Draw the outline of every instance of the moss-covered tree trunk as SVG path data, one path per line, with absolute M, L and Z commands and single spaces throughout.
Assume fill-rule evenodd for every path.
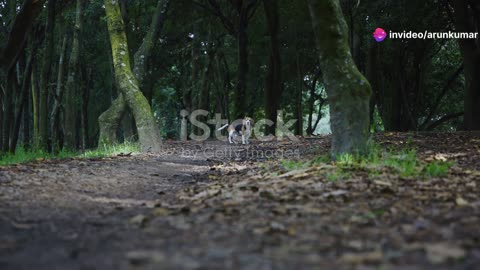
M 78 107 L 78 97 L 77 97 L 79 85 L 79 75 L 80 67 L 79 69 L 80 45 L 80 37 L 83 26 L 83 12 L 84 0 L 77 0 L 76 9 L 76 16 L 74 29 L 73 42 L 69 65 L 68 76 L 65 88 L 65 97 L 64 108 L 65 112 L 64 123 L 64 147 L 71 150 L 76 149 L 76 123 L 77 123 L 76 119 Z
M 107 18 L 108 29 L 110 37 L 114 67 L 115 76 L 117 85 L 134 116 L 139 137 L 139 141 L 143 151 L 159 151 L 161 148 L 161 139 L 157 128 L 155 122 L 151 108 L 147 100 L 140 90 L 138 84 L 137 80 L 133 74 L 130 64 L 130 60 L 129 53 L 125 31 L 125 27 L 122 19 L 118 0 L 105 0 L 105 7 Z
M 142 88 L 146 77 L 146 73 L 147 65 L 151 57 L 155 42 L 159 36 L 164 23 L 170 2 L 170 0 L 159 0 L 148 32 L 145 37 L 140 47 L 134 56 L 134 63 L 133 72 L 138 83 L 139 88 Z M 99 117 L 100 130 L 99 145 L 116 143 L 116 131 L 121 123 L 122 118 L 126 115 L 126 111 L 128 108 L 124 98 L 121 95 L 112 103 L 110 108 Z M 122 20 L 126 15 L 127 14 L 122 14 Z
M 99 122 L 100 133 L 99 142 L 99 147 L 103 147 L 105 145 L 110 145 L 116 143 L 116 132 L 120 124 L 120 120 L 122 119 L 123 114 L 127 107 L 124 98 L 121 92 L 118 97 L 113 101 L 111 107 L 99 116 Z
M 342 13 L 339 0 L 308 0 L 315 37 L 320 56 L 320 64 L 325 84 L 330 106 L 332 137 L 332 145 L 331 152 L 333 156 L 345 153 L 365 152 L 369 136 L 369 103 L 371 92 L 370 84 L 355 66 L 348 44 L 348 28 Z

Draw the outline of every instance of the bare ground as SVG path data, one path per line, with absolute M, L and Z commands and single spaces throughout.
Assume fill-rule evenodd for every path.
M 254 143 L 248 147 L 227 145 L 221 142 L 207 142 L 203 144 L 168 142 L 162 155 L 130 155 L 94 160 L 39 161 L 27 164 L 0 168 L 0 269 L 342 269 L 479 269 L 480 258 L 480 133 L 458 133 L 448 134 L 429 133 L 425 134 L 381 134 L 375 139 L 385 146 L 398 148 L 415 147 L 423 161 L 446 160 L 456 163 L 445 178 L 401 177 L 385 169 L 374 175 L 364 170 L 353 170 L 344 180 L 332 181 L 327 178 L 335 169 L 330 163 L 290 172 L 277 163 L 279 158 L 308 160 L 328 152 L 329 137 L 303 139 L 299 142 Z

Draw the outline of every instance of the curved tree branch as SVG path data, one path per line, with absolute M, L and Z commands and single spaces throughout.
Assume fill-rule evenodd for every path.
M 459 112 L 457 113 L 449 114 L 442 117 L 428 126 L 426 129 L 426 130 L 430 131 L 436 128 L 442 124 L 449 121 L 457 118 L 464 115 L 464 112 Z
M 8 41 L 4 48 L 0 48 L 0 64 L 3 68 L 10 69 L 15 63 L 20 53 L 24 47 L 28 35 L 32 27 L 35 20 L 42 10 L 45 0 L 25 0 L 19 12 L 16 17 L 12 28 L 9 34 Z

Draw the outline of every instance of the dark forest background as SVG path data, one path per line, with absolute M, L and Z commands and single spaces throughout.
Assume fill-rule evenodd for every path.
M 212 119 L 217 112 L 230 121 L 245 115 L 258 119 L 266 118 L 277 119 L 276 110 L 283 110 L 282 120 L 301 119 L 294 127 L 297 135 L 310 135 L 325 131 L 324 119 L 328 120 L 328 98 L 325 92 L 307 1 L 263 0 L 148 0 L 142 1 L 120 0 L 121 15 L 125 25 L 131 64 L 140 88 L 150 105 L 163 138 L 180 139 L 181 110 L 207 109 Z M 109 34 L 103 1 L 32 1 L 0 0 L 0 39 L 2 67 L 0 71 L 0 144 L 3 152 L 13 151 L 20 146 L 58 151 L 64 147 L 75 149 L 95 148 L 98 144 L 100 133 L 99 117 L 115 104 L 119 91 L 115 78 Z M 474 1 L 447 0 L 425 1 L 342 0 L 341 5 L 348 28 L 349 45 L 357 67 L 369 81 L 373 90 L 370 113 L 371 131 L 444 131 L 480 129 L 480 85 L 479 40 L 387 40 L 378 44 L 371 36 L 376 27 L 399 32 L 406 30 L 419 32 L 478 31 L 480 24 L 480 5 Z M 119 106 L 117 113 L 121 119 L 116 134 L 119 141 L 136 139 L 137 129 L 130 109 Z

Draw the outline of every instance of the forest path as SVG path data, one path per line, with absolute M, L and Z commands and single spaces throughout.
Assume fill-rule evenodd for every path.
M 326 164 L 310 169 L 300 169 L 293 173 L 285 172 L 277 162 L 264 162 L 269 157 L 309 160 L 328 151 L 329 137 L 290 142 L 254 143 L 250 146 L 228 145 L 222 142 L 189 143 L 167 142 L 161 155 L 122 156 L 102 159 L 79 159 L 44 161 L 0 168 L 0 269 L 291 269 L 372 268 L 385 267 L 389 269 L 473 269 L 480 261 L 480 136 L 477 132 L 452 134 L 383 134 L 376 138 L 384 145 L 398 147 L 416 147 L 422 160 L 440 156 L 456 163 L 447 177 L 428 179 L 406 179 L 385 171 L 373 176 L 361 170 L 352 172 L 345 181 L 333 181 L 326 179 L 333 166 Z

